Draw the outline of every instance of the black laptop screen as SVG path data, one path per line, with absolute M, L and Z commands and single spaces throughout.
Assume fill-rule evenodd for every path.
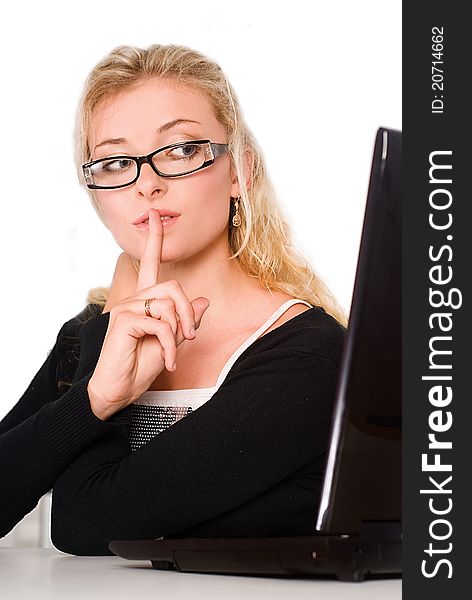
M 326 472 L 316 529 L 328 533 L 358 533 L 361 522 L 401 520 L 401 287 L 401 132 L 381 128 L 377 132 L 350 315 L 341 365 Z

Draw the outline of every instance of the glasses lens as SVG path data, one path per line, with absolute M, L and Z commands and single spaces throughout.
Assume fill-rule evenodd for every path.
M 108 187 L 124 185 L 132 181 L 137 176 L 137 163 L 133 160 L 129 158 L 111 158 L 103 160 L 88 167 L 86 172 L 87 182 L 99 186 Z
M 168 175 L 182 175 L 193 171 L 200 168 L 206 160 L 210 160 L 212 157 L 210 145 L 208 143 L 202 144 L 185 143 L 161 151 L 153 157 L 153 162 L 156 168 L 162 173 Z

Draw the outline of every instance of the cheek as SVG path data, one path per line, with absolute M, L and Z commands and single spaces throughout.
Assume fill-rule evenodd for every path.
M 186 225 L 188 240 L 195 240 L 197 237 L 203 244 L 211 242 L 214 238 L 221 235 L 228 227 L 230 208 L 230 198 L 229 193 L 225 193 L 224 185 L 221 189 L 213 185 L 195 187 L 189 190 L 189 194 L 186 194 L 185 204 L 182 211 L 186 214 Z
M 130 216 L 123 213 L 123 211 L 117 210 L 117 206 L 123 205 L 118 201 L 114 201 L 107 198 L 99 202 L 104 222 L 106 226 L 119 246 L 128 253 L 137 257 L 141 249 L 137 247 L 136 241 L 130 234 Z
M 123 189 L 124 190 L 102 191 L 97 191 L 96 195 L 96 199 L 102 213 L 104 222 L 109 229 L 113 231 L 116 227 L 120 227 L 124 223 L 128 221 L 130 216 L 127 209 L 133 203 L 129 196 L 129 190 Z
M 193 181 L 189 178 L 185 183 L 186 188 L 181 197 L 185 200 L 185 209 L 190 213 L 205 217 L 206 222 L 212 222 L 224 220 L 228 220 L 231 190 L 231 181 L 228 168 L 224 165 L 219 165 L 215 164 L 207 170 L 195 175 Z
M 116 202 L 110 201 L 110 197 L 101 200 L 99 196 L 97 199 L 98 201 L 105 225 L 111 231 L 114 236 L 116 231 L 120 227 L 124 220 L 124 216 L 120 212 L 115 209 L 119 206 Z

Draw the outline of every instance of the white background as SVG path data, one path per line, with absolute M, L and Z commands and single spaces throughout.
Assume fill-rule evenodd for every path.
M 201 51 L 220 63 L 238 93 L 247 122 L 263 149 L 270 172 L 292 228 L 296 244 L 335 293 L 342 305 L 349 310 L 375 133 L 379 125 L 401 129 L 401 0 L 275 1 L 236 0 L 160 1 L 53 2 L 45 1 L 8 3 L 3 7 L 0 29 L 0 52 L 2 68 L 1 121 L 1 234 L 2 393 L 0 399 L 0 418 L 15 403 L 48 354 L 60 326 L 83 308 L 88 288 L 109 284 L 119 249 L 97 217 L 76 178 L 72 155 L 73 120 L 81 88 L 89 69 L 114 47 L 125 43 L 145 47 L 153 43 L 180 43 Z

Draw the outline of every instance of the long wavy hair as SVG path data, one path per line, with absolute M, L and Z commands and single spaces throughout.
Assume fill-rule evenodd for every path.
M 150 79 L 160 78 L 187 87 L 204 95 L 212 107 L 217 118 L 225 127 L 228 138 L 229 154 L 237 176 L 240 190 L 239 210 L 243 221 L 239 227 L 232 226 L 234 206 L 232 202 L 228 227 L 228 237 L 232 255 L 229 260 L 238 260 L 241 267 L 249 276 L 258 278 L 262 286 L 270 290 L 277 290 L 323 308 L 343 325 L 347 323 L 346 314 L 333 295 L 310 265 L 293 247 L 288 225 L 282 214 L 259 147 L 244 120 L 236 94 L 219 65 L 199 52 L 180 45 L 153 45 L 146 49 L 128 46 L 117 47 L 95 66 L 87 78 L 77 112 L 75 135 L 75 161 L 80 182 L 85 186 L 81 165 L 93 159 L 89 144 L 92 119 L 95 109 L 105 99 Z M 102 305 L 106 303 L 107 288 L 97 288 L 89 292 L 88 301 Z M 252 156 L 252 169 L 246 186 L 245 168 L 248 154 Z M 100 208 L 93 192 L 87 188 L 96 211 L 102 219 Z

